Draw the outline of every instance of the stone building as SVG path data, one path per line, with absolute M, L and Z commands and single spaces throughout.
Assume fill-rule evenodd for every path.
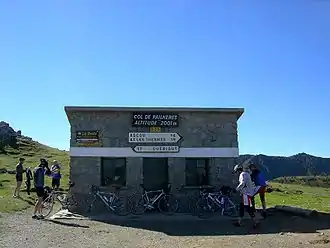
M 225 185 L 232 185 L 233 181 L 232 169 L 239 154 L 238 147 L 237 121 L 244 112 L 243 108 L 173 108 L 165 107 L 161 108 L 141 107 L 84 107 L 66 106 L 65 110 L 71 126 L 70 153 L 71 158 L 70 169 L 70 180 L 75 181 L 74 193 L 82 197 L 88 193 L 90 185 L 96 185 L 106 189 L 114 184 L 122 186 L 120 191 L 130 194 L 130 192 L 139 190 L 141 184 L 150 189 L 158 189 L 168 184 L 172 184 L 172 193 L 179 195 L 178 188 L 182 186 L 188 191 L 197 191 L 199 186 L 204 185 L 218 186 Z

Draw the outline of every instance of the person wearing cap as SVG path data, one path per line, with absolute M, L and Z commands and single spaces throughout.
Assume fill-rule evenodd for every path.
M 44 195 L 45 194 L 44 187 L 44 176 L 45 174 L 49 176 L 51 175 L 51 172 L 48 166 L 48 164 L 47 160 L 42 158 L 41 160 L 40 158 L 40 164 L 34 170 L 33 176 L 34 178 L 34 184 L 36 191 L 36 192 L 38 199 L 35 206 L 34 211 L 34 213 L 32 217 L 34 219 L 42 219 L 44 218 L 41 213 L 41 209 Z M 37 216 L 37 213 L 39 213 L 39 216 Z
M 53 189 L 58 190 L 59 186 L 60 186 L 61 172 L 61 168 L 58 162 L 59 161 L 53 160 L 52 167 L 51 165 L 52 181 L 52 185 Z
M 260 187 L 257 193 L 258 195 L 259 193 L 260 200 L 262 204 L 262 210 L 263 208 L 262 215 L 265 219 L 266 217 L 266 203 L 265 198 L 266 186 L 267 186 L 265 178 L 263 173 L 259 170 L 255 164 L 251 163 L 248 168 L 252 171 L 251 178 L 255 185 Z M 255 208 L 255 203 L 253 198 L 253 204 Z
M 247 211 L 251 218 L 253 222 L 253 226 L 254 228 L 258 226 L 259 224 L 255 217 L 255 210 L 252 203 L 252 199 L 256 192 L 258 191 L 259 187 L 255 187 L 251 179 L 250 173 L 248 167 L 244 167 L 241 165 L 236 165 L 234 168 L 234 172 L 239 174 L 239 183 L 237 187 L 236 188 L 237 192 L 240 192 L 241 196 L 241 201 L 239 207 L 239 216 L 238 220 L 236 224 L 238 226 L 242 226 L 242 219 L 244 216 L 245 211 Z
M 23 179 L 23 174 L 25 171 L 23 167 L 25 160 L 24 158 L 19 158 L 19 162 L 16 166 L 16 171 L 15 175 L 16 179 L 16 186 L 13 195 L 14 198 L 19 197 L 20 197 L 20 189 Z

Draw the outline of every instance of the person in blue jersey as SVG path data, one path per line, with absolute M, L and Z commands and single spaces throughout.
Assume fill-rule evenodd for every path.
M 266 203 L 265 199 L 266 187 L 267 186 L 265 178 L 263 172 L 259 170 L 255 164 L 253 163 L 252 162 L 249 166 L 250 170 L 252 171 L 251 176 L 252 181 L 253 181 L 256 186 L 260 186 L 259 190 L 258 190 L 257 194 L 259 194 L 260 200 L 262 204 L 262 215 L 265 219 L 266 215 Z M 255 202 L 253 198 L 253 204 L 255 208 Z
M 48 162 L 44 158 L 40 159 L 40 163 L 39 166 L 34 169 L 33 178 L 34 176 L 34 184 L 36 192 L 38 199 L 35 205 L 34 212 L 32 218 L 35 219 L 42 219 L 44 218 L 41 213 L 41 209 L 44 195 L 44 176 L 45 174 L 49 176 L 51 175 L 51 172 L 48 166 Z M 37 216 L 37 213 L 39 213 L 39 216 Z

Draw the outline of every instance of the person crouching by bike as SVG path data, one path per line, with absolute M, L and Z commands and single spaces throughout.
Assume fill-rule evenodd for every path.
M 36 192 L 38 199 L 36 204 L 35 205 L 34 212 L 32 218 L 35 219 L 43 219 L 44 217 L 42 216 L 41 209 L 43 200 L 44 192 L 44 176 L 45 174 L 50 176 L 51 174 L 51 172 L 48 166 L 48 162 L 44 158 L 40 159 L 40 165 L 34 169 L 34 184 L 36 191 Z M 37 213 L 39 213 L 39 216 L 37 216 Z
M 249 166 L 250 170 L 252 171 L 251 178 L 255 185 L 260 187 L 257 193 L 258 195 L 259 193 L 260 200 L 262 204 L 262 215 L 265 219 L 266 217 L 266 203 L 265 198 L 266 186 L 267 186 L 265 178 L 263 173 L 259 170 L 255 164 L 251 163 Z M 253 203 L 255 209 L 255 202 L 253 198 Z
M 27 194 L 30 195 L 31 185 L 31 181 L 33 178 L 32 171 L 31 173 L 31 169 L 32 168 L 28 167 L 25 172 L 26 173 L 26 177 L 24 178 L 26 178 L 25 182 L 27 191 Z
M 58 190 L 60 185 L 61 174 L 60 169 L 61 171 L 61 168 L 59 164 L 56 160 L 54 160 L 51 167 L 52 179 L 52 188 L 56 190 Z
M 247 211 L 251 218 L 253 222 L 253 226 L 254 228 L 258 226 L 259 224 L 255 217 L 255 210 L 252 203 L 252 198 L 257 190 L 258 192 L 259 187 L 255 188 L 252 182 L 250 174 L 247 168 L 243 168 L 243 166 L 241 165 L 236 165 L 234 168 L 234 172 L 239 174 L 239 183 L 235 191 L 240 192 L 241 196 L 241 201 L 239 207 L 239 217 L 236 226 L 242 226 L 242 220 L 246 211 Z

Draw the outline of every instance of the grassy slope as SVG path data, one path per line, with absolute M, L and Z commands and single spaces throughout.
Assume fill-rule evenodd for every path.
M 19 139 L 19 149 L 15 150 L 11 148 L 5 148 L 7 154 L 0 154 L 0 168 L 5 168 L 8 170 L 14 170 L 17 163 L 19 157 L 23 157 L 26 159 L 24 167 L 31 167 L 32 169 L 39 164 L 39 159 L 43 157 L 47 159 L 50 162 L 55 159 L 59 161 L 62 165 L 63 179 L 61 183 L 65 188 L 68 182 L 69 166 L 69 156 L 67 152 L 58 150 L 58 149 L 48 147 L 37 142 L 26 139 Z M 18 199 L 12 198 L 12 194 L 16 184 L 15 179 L 15 175 L 6 173 L 4 174 L 0 173 L 0 212 L 4 212 L 15 211 L 27 208 L 34 203 L 35 193 L 33 192 L 29 198 L 25 192 L 21 192 L 22 199 Z M 46 184 L 50 186 L 50 178 L 46 176 Z M 21 189 L 25 189 L 25 183 L 23 182 Z
M 274 180 L 273 181 L 277 183 L 286 184 L 294 184 L 310 186 L 317 187 L 330 188 L 330 176 L 299 176 L 295 177 L 283 177 L 277 178 Z
M 304 180 L 297 180 L 291 183 L 297 183 L 295 184 L 285 184 L 276 182 L 272 182 L 272 187 L 280 190 L 267 194 L 267 200 L 268 206 L 279 205 L 289 205 L 330 212 L 330 188 L 316 187 L 312 187 L 298 184 L 303 184 Z M 26 160 L 24 167 L 30 166 L 32 168 L 37 166 L 40 158 L 44 157 L 51 161 L 55 159 L 61 162 L 62 166 L 63 179 L 61 184 L 66 188 L 68 182 L 69 168 L 69 157 L 68 153 L 60 150 L 48 147 L 34 141 L 21 139 L 19 142 L 19 149 L 15 150 L 10 148 L 6 148 L 7 154 L 0 154 L 0 168 L 4 168 L 12 170 L 14 169 L 19 157 L 23 156 Z M 35 193 L 32 193 L 29 198 L 25 192 L 21 192 L 22 199 L 15 199 L 11 197 L 15 186 L 15 175 L 9 174 L 0 174 L 0 212 L 4 212 L 15 211 L 27 208 L 34 203 Z M 46 184 L 50 186 L 50 178 L 46 177 Z M 24 183 L 22 189 L 26 188 Z
M 266 195 L 266 199 L 268 207 L 278 205 L 283 205 L 300 207 L 308 209 L 313 209 L 324 212 L 330 212 L 330 188 L 317 187 L 313 187 L 304 185 L 294 184 L 282 184 L 274 182 L 271 182 L 272 187 L 279 191 L 274 191 Z M 260 206 L 259 198 L 257 197 L 256 203 Z

